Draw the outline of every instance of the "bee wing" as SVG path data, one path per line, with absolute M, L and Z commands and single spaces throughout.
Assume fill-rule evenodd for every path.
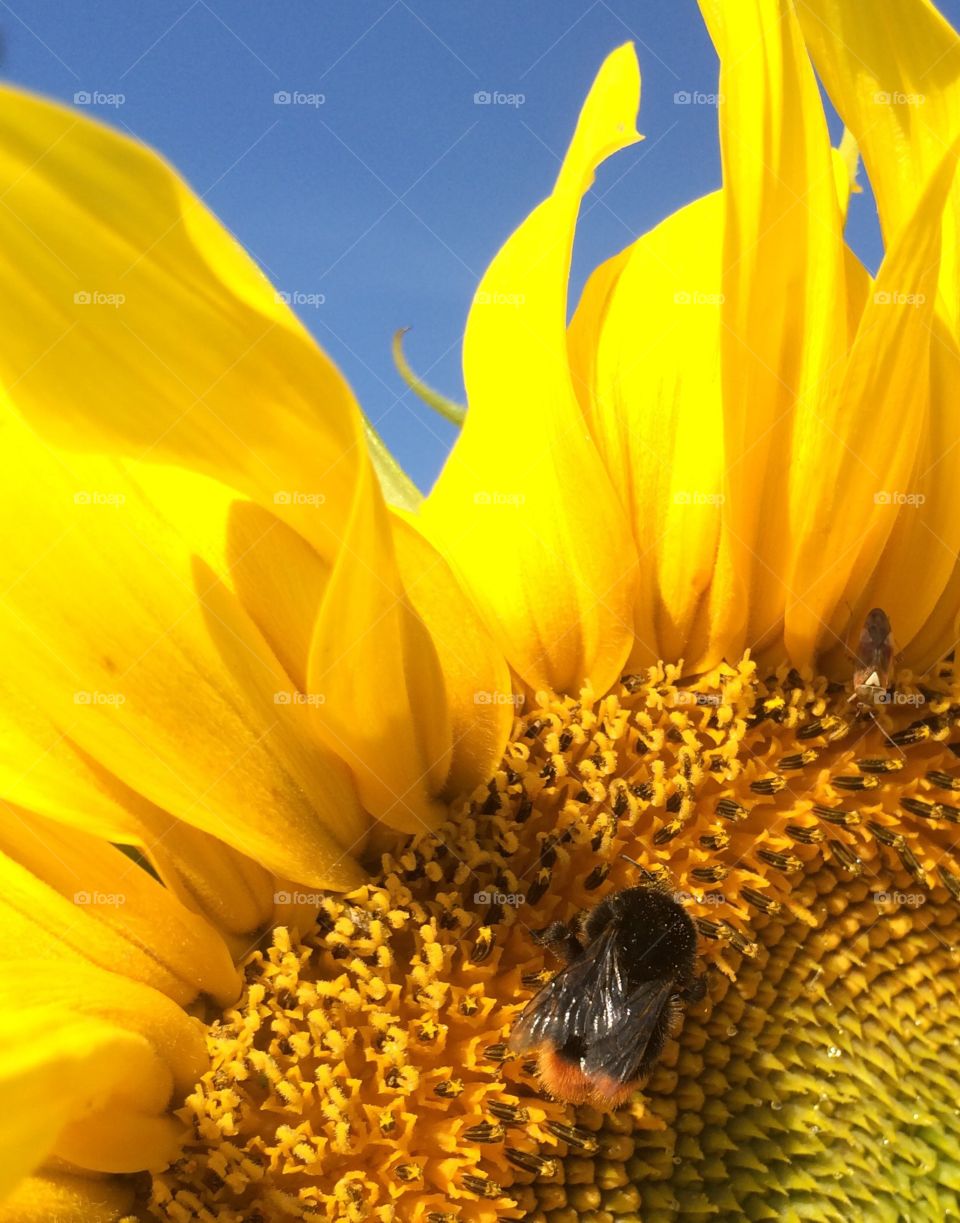
M 619 1082 L 627 1082 L 635 1076 L 636 1067 L 642 1060 L 651 1037 L 671 996 L 676 990 L 676 983 L 672 977 L 645 982 L 635 988 L 617 1007 L 614 1022 L 610 1024 L 605 1032 L 590 1042 L 581 1063 L 582 1070 L 589 1075 L 601 1074 Z
M 598 1032 L 605 1031 L 624 991 L 614 945 L 615 933 L 612 924 L 589 944 L 582 954 L 556 974 L 531 1000 L 513 1028 L 509 1042 L 514 1051 L 523 1052 L 545 1043 L 563 1046 L 573 1035 L 588 1043 Z

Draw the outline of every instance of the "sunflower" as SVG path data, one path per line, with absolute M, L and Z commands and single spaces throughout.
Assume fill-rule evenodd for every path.
M 8 520 L 0 579 L 3 642 L 2 875 L 0 1220 L 346 1221 L 771 1219 L 948 1219 L 960 1214 L 955 1023 L 960 1016 L 959 681 L 952 658 L 960 609 L 960 522 L 951 493 L 960 424 L 956 160 L 960 130 L 960 40 L 925 1 L 700 0 L 720 61 L 721 190 L 682 209 L 594 272 L 568 326 L 567 283 L 578 208 L 600 162 L 636 140 L 639 68 L 629 45 L 610 54 L 589 93 L 553 191 L 509 238 L 479 285 L 463 344 L 469 412 L 435 489 L 421 503 L 385 455 L 341 376 L 203 204 L 153 153 L 63 109 L 9 90 L 0 97 L 0 259 L 5 274 L 0 465 Z M 670 881 L 696 923 L 707 986 L 641 1091 L 617 1112 L 553 1101 L 507 1042 L 514 1018 L 554 967 L 530 933 L 637 881 L 638 873 Z M 886 610 L 900 653 L 883 702 L 860 710 L 844 645 L 873 606 Z M 876 198 L 886 253 L 872 278 L 843 240 L 859 149 Z M 850 134 L 832 149 L 814 67 Z

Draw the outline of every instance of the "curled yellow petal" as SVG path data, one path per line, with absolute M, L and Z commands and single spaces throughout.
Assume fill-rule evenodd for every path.
M 224 943 L 205 920 L 184 907 L 169 890 L 117 848 L 81 832 L 7 807 L 0 828 L 0 870 L 7 881 L 3 905 L 20 910 L 20 920 L 36 924 L 54 955 L 61 944 L 109 969 L 143 981 L 185 1005 L 201 994 L 207 994 L 222 1006 L 231 1004 L 239 993 L 240 983 Z
M 23 685 L 17 675 L 5 668 L 0 674 L 0 796 L 7 801 L 73 825 L 115 842 L 138 843 L 154 812 L 159 815 L 163 827 L 170 827 L 170 814 L 159 811 L 90 756 L 36 703 L 31 688 Z
M 821 405 L 846 344 L 845 257 L 831 146 L 817 84 L 803 43 L 792 0 L 763 0 L 743 5 L 701 0 L 703 14 L 720 58 L 720 131 L 725 203 L 723 270 L 722 346 L 725 485 L 716 575 L 710 592 L 712 661 L 738 656 L 746 645 L 756 650 L 781 639 L 787 606 L 796 597 L 785 581 L 793 497 L 809 496 L 810 470 L 797 463 L 793 444 L 814 429 L 822 431 Z
M 327 744 L 343 758 L 352 770 L 364 807 L 390 827 L 409 832 L 436 825 L 444 816 L 438 800 L 449 770 L 452 750 L 450 720 L 436 648 L 404 589 L 394 553 L 389 514 L 378 492 L 375 474 L 369 464 L 361 469 L 357 496 L 347 528 L 348 545 L 335 563 L 313 633 L 307 671 L 309 693 L 317 700 L 318 724 Z
M 180 821 L 127 786 L 74 742 L 22 687 L 10 684 L 6 672 L 0 679 L 0 799 L 111 842 L 133 846 L 145 853 L 163 880 L 187 907 L 202 913 L 225 934 L 248 934 L 269 922 L 273 909 L 271 876 L 264 868 L 226 844 Z
M 85 1167 L 98 1171 L 126 1171 L 158 1166 L 175 1156 L 185 1128 L 166 1111 L 202 1070 L 206 1059 L 201 1025 L 156 991 L 108 972 L 65 960 L 51 973 L 49 964 L 22 959 L 4 964 L 0 992 L 0 1196 L 9 1192 L 20 1178 L 32 1172 L 50 1155 L 82 1154 Z M 126 1149 L 120 1154 L 114 1135 L 115 1116 L 126 1116 L 132 1127 Z M 86 1122 L 82 1145 L 77 1136 Z
M 809 50 L 830 98 L 858 142 L 874 193 L 886 243 L 890 245 L 900 227 L 908 222 L 927 183 L 960 130 L 960 37 L 929 0 L 878 0 L 866 6 L 853 0 L 802 0 L 797 9 Z M 956 240 L 958 200 L 955 196 L 944 217 L 943 263 L 940 282 L 953 322 L 957 316 Z
M 835 645 L 852 617 L 858 624 L 883 591 L 886 609 L 896 624 L 900 645 L 905 645 L 919 629 L 942 590 L 953 563 L 924 542 L 923 555 L 934 563 L 912 564 L 909 582 L 902 571 L 891 570 L 882 585 L 871 580 L 901 518 L 915 541 L 923 538 L 922 507 L 906 499 L 923 445 L 930 405 L 930 350 L 940 251 L 940 215 L 955 175 L 958 143 L 946 154 L 918 204 L 914 215 L 884 259 L 833 396 L 822 411 L 831 429 L 809 430 L 796 460 L 799 470 L 816 474 L 817 497 L 796 493 L 793 522 L 796 537 L 788 586 L 804 594 L 789 605 L 786 623 L 787 649 L 792 660 L 809 661 L 816 649 Z M 837 439 L 849 439 L 856 444 L 840 445 Z
M 237 501 L 231 509 L 228 524 L 228 555 L 231 576 L 241 602 L 268 642 L 298 691 L 307 692 L 307 668 L 314 623 L 330 574 L 330 568 L 305 539 L 271 512 L 251 502 Z
M 238 494 L 208 478 L 177 469 L 60 452 L 42 443 L 9 412 L 0 427 L 4 503 L 23 518 L 1 558 L 0 636 L 4 642 L 8 683 L 19 687 L 58 730 L 116 777 L 155 806 L 245 851 L 269 869 L 321 885 L 348 886 L 362 877 L 353 856 L 369 824 L 345 767 L 322 743 L 312 709 L 295 701 L 290 680 L 229 586 L 228 523 Z
M 251 936 L 274 919 L 275 909 L 273 876 L 258 863 L 225 843 L 188 824 L 177 821 L 161 835 L 152 835 L 140 846 L 164 883 L 186 907 L 200 914 L 222 934 L 234 951 L 234 938 L 243 949 L 249 947 Z
M 441 662 L 450 713 L 453 751 L 443 793 L 450 799 L 467 792 L 488 779 L 501 757 L 519 700 L 513 691 L 510 673 L 503 655 L 491 639 L 472 604 L 457 583 L 447 563 L 418 530 L 416 515 L 394 514 L 393 526 L 399 564 L 412 604 L 429 629 Z
M 0 92 L 0 185 L 6 206 L 0 217 L 0 259 L 6 287 L 0 314 L 7 341 L 0 356 L 0 371 L 19 411 L 49 440 L 80 450 L 121 453 L 202 470 L 278 510 L 330 557 L 341 547 L 339 531 L 354 492 L 359 413 L 342 378 L 253 262 L 197 197 L 156 154 L 107 127 L 64 108 L 6 88 Z
M 464 370 L 469 408 L 463 430 L 422 512 L 423 528 L 451 563 L 512 667 L 531 685 L 573 690 L 588 676 L 602 688 L 614 678 L 633 646 L 637 568 L 635 548 L 623 521 L 622 505 L 585 426 L 567 360 L 565 325 L 567 283 L 574 230 L 580 202 L 601 160 L 636 140 L 635 118 L 639 100 L 639 76 L 634 49 L 626 45 L 607 58 L 589 95 L 552 195 L 535 209 L 503 247 L 483 277 L 470 312 L 464 344 Z
M 586 391 L 581 400 L 599 451 L 624 502 L 644 574 L 638 614 L 638 645 L 627 665 L 632 669 L 651 663 L 655 657 L 683 658 L 695 669 L 707 645 L 702 632 L 698 641 L 693 627 L 713 574 L 721 521 L 724 451 L 720 364 L 721 334 L 721 268 L 724 204 L 719 192 L 684 208 L 594 273 L 570 326 L 571 363 Z M 655 655 L 640 645 L 641 617 L 652 618 L 656 627 Z
M 11 339 L 0 355 L 0 376 L 18 413 L 47 441 L 61 448 L 132 456 L 140 463 L 172 463 L 209 476 L 253 500 L 301 533 L 330 572 L 319 607 L 306 607 L 318 591 L 311 581 L 297 597 L 297 623 L 303 631 L 305 606 L 323 635 L 314 650 L 326 708 L 318 701 L 306 711 L 312 733 L 349 762 L 370 812 L 407 828 L 440 818 L 433 800 L 448 768 L 450 747 L 442 682 L 428 635 L 408 611 L 393 556 L 383 498 L 372 468 L 362 416 L 347 384 L 250 259 L 180 179 L 151 151 L 65 109 L 8 90 L 0 93 L 0 261 L 6 287 L 0 323 Z M 300 863 L 269 837 L 243 846 L 278 872 L 343 888 L 358 878 L 346 859 L 363 832 L 357 806 L 343 785 L 343 770 L 320 748 L 301 757 L 307 772 L 295 780 L 302 793 L 324 788 L 344 817 L 323 836 L 324 845 L 301 840 Z M 207 610 L 236 642 L 234 665 L 266 679 L 245 630 L 238 630 L 202 570 L 194 580 L 207 591 Z M 251 736 L 235 736 L 227 718 L 217 734 L 233 751 L 228 773 L 242 781 Z M 282 782 L 253 799 L 263 815 L 292 796 Z M 302 640 L 281 649 L 285 666 L 307 668 Z M 260 718 L 247 728 L 254 738 L 271 733 Z M 368 645 L 370 665 L 357 666 L 360 641 Z M 274 710 L 280 724 L 304 709 Z M 372 744 L 382 747 L 376 767 L 367 765 Z
M 0 1147 L 4 1152 L 0 1167 L 0 1195 L 9 1191 L 21 1176 L 34 1170 L 55 1145 L 72 1116 L 90 1116 L 90 1102 L 108 1097 L 127 1081 L 135 1081 L 164 1102 L 170 1096 L 171 1081 L 143 1038 L 92 1018 L 76 1019 L 30 1008 L 14 1019 L 0 1018 L 0 1098 L 3 1104 L 0 1120 Z M 168 1157 L 176 1153 L 176 1127 L 172 1120 L 174 1140 L 166 1149 Z M 36 1026 L 32 1033 L 25 1028 L 28 1022 Z

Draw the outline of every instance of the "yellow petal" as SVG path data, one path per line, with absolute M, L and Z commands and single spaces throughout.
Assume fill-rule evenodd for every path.
M 49 1154 L 63 1155 L 76 1146 L 76 1125 L 87 1122 L 83 1153 L 86 1167 L 99 1171 L 125 1171 L 158 1166 L 175 1156 L 185 1128 L 165 1113 L 172 1100 L 183 1094 L 206 1065 L 202 1026 L 157 992 L 104 971 L 64 960 L 52 973 L 49 964 L 22 960 L 5 962 L 0 989 L 0 1194 L 9 1193 L 17 1180 L 33 1171 Z M 135 1126 L 124 1153 L 116 1152 L 110 1124 L 104 1129 L 98 1122 L 113 1107 Z
M 725 203 L 722 350 L 726 483 L 717 571 L 711 594 L 711 632 L 715 655 L 738 656 L 747 644 L 755 649 L 780 640 L 786 606 L 793 595 L 784 582 L 792 525 L 792 500 L 809 494 L 809 470 L 799 471 L 791 455 L 795 440 L 823 427 L 819 416 L 831 376 L 845 350 L 846 316 L 842 219 L 836 193 L 832 151 L 818 88 L 804 46 L 791 0 L 770 0 L 741 4 L 701 0 L 701 6 L 720 58 L 720 125 Z
M 329 556 L 335 555 L 355 484 L 359 414 L 344 381 L 252 261 L 171 169 L 149 150 L 74 112 L 6 88 L 0 94 L 0 185 L 6 206 L 0 216 L 0 259 L 6 287 L 0 317 L 7 340 L 0 355 L 0 372 L 19 410 L 49 439 L 82 450 L 104 450 L 194 467 L 249 493 L 294 523 Z
M 893 532 L 898 535 L 902 520 L 923 540 L 922 550 L 916 543 L 911 554 L 881 565 L 882 576 L 887 584 L 895 585 L 901 598 L 913 590 L 915 581 L 923 582 L 929 595 L 922 610 L 927 618 L 911 639 L 903 638 L 903 658 L 918 673 L 923 673 L 954 647 L 960 633 L 960 519 L 956 512 L 956 476 L 952 475 L 957 458 L 956 438 L 960 435 L 960 400 L 956 389 L 960 381 L 960 349 L 955 338 L 949 334 L 939 319 L 931 330 L 930 405 L 927 427 L 910 486 L 926 497 L 918 513 L 899 515 Z M 946 564 L 948 577 L 938 595 L 936 583 Z
M 368 826 L 345 768 L 322 746 L 308 707 L 288 703 L 291 683 L 228 586 L 227 523 L 237 495 L 212 480 L 180 470 L 50 451 L 9 415 L 0 422 L 0 470 L 7 513 L 23 517 L 0 557 L 0 624 L 9 683 L 20 686 L 62 733 L 149 802 L 245 851 L 269 869 L 323 886 L 350 886 L 362 876 L 349 855 Z
M 315 619 L 327 585 L 331 569 L 304 538 L 269 511 L 250 502 L 237 502 L 230 515 L 228 548 L 231 575 L 242 604 L 267 641 L 298 691 L 307 692 L 307 667 Z
M 907 660 L 916 672 L 922 673 L 944 657 L 945 646 L 960 639 L 960 562 L 953 569 L 939 601 L 930 611 L 927 619 L 904 653 Z
M 0 673 L 0 798 L 74 825 L 114 842 L 136 843 L 154 808 L 85 753 L 33 700 L 29 689 L 14 681 L 5 667 Z M 170 826 L 170 814 L 162 813 L 164 827 Z
M 225 843 L 179 821 L 125 785 L 62 732 L 21 685 L 12 685 L 6 669 L 0 676 L 0 799 L 108 840 L 144 850 L 165 883 L 187 907 L 201 913 L 227 935 L 249 934 L 267 924 L 273 913 L 273 879 L 265 869 Z
M 606 60 L 590 93 L 552 195 L 533 212 L 508 241 L 485 274 L 471 308 L 464 344 L 464 366 L 469 408 L 462 432 L 422 512 L 424 527 L 464 583 L 509 663 L 530 685 L 574 690 L 588 675 L 600 690 L 616 677 L 632 647 L 637 565 L 622 507 L 584 423 L 567 362 L 565 330 L 566 295 L 571 249 L 580 200 L 601 160 L 634 141 L 640 81 L 633 48 L 624 45 Z
M 56 1145 L 57 1155 L 72 1165 L 110 1173 L 132 1173 L 145 1169 L 159 1171 L 177 1157 L 185 1137 L 183 1124 L 171 1115 L 145 1115 L 137 1103 L 114 1100 L 101 1109 L 92 1111 L 80 1120 L 68 1122 L 59 1133 Z
M 243 954 L 249 946 L 251 936 L 273 920 L 275 909 L 273 876 L 258 863 L 210 835 L 176 820 L 162 835 L 149 837 L 141 847 L 162 880 L 186 907 L 200 914 L 224 935 L 236 959 L 238 948 Z
M 960 130 L 960 38 L 934 6 L 924 0 L 863 6 L 844 0 L 806 0 L 799 10 L 804 33 L 825 88 L 860 145 L 875 197 L 886 245 L 891 246 L 903 228 L 911 225 L 918 200 Z M 938 294 L 930 358 L 930 409 L 913 468 L 904 488 L 886 490 L 925 499 L 898 513 L 888 508 L 887 518 L 895 517 L 890 539 L 877 568 L 876 597 L 890 613 L 907 662 L 923 670 L 954 645 L 959 627 L 956 611 L 960 580 L 954 560 L 960 545 L 960 531 L 952 491 L 960 477 L 960 453 L 956 447 L 959 368 L 955 340 L 960 311 L 960 188 L 955 179 L 943 206 Z
M 130 1079 L 167 1099 L 172 1082 L 144 1039 L 94 1019 L 75 1019 L 71 1016 L 30 1008 L 16 1017 L 0 1017 L 2 1044 L 0 1055 L 0 1098 L 4 1104 L 0 1118 L 0 1148 L 4 1152 L 0 1168 L 0 1195 L 9 1191 L 21 1176 L 34 1170 L 53 1148 L 65 1126 L 73 1116 L 91 1114 L 90 1101 L 108 1096 Z M 176 1138 L 168 1148 L 171 1155 L 176 1154 Z M 26 1030 L 27 1020 L 37 1029 L 32 1034 Z
M 707 643 L 692 633 L 696 614 L 712 577 L 720 528 L 723 481 L 723 425 L 720 376 L 721 318 L 721 264 L 724 206 L 719 192 L 680 210 L 591 276 L 570 328 L 571 364 L 590 393 L 581 399 L 597 446 L 627 508 L 644 576 L 641 598 L 652 605 L 658 658 L 684 658 L 695 670 Z M 627 665 L 632 669 L 653 660 L 638 649 Z
M 309 890 L 292 880 L 275 877 L 273 898 L 275 903 L 273 920 L 274 926 L 283 926 L 301 933 L 309 931 L 315 924 L 323 897 L 321 892 Z
M 804 0 L 797 8 L 811 55 L 832 102 L 857 139 L 874 193 L 886 245 L 909 219 L 926 184 L 960 131 L 960 37 L 928 0 L 882 0 L 866 5 L 853 0 Z M 957 223 L 960 194 L 954 193 L 945 215 L 940 286 L 947 315 L 955 326 L 958 307 Z
M 132 1212 L 135 1196 L 134 1185 L 128 1180 L 89 1177 L 51 1170 L 42 1174 L 24 1179 L 0 1205 L 0 1223 L 93 1223 L 121 1223 Z
M 335 563 L 315 626 L 308 664 L 308 686 L 311 697 L 318 700 L 318 725 L 328 745 L 350 765 L 365 809 L 393 828 L 408 832 L 435 826 L 444 818 L 444 807 L 435 800 L 443 788 L 451 762 L 451 728 L 441 670 L 432 638 L 413 609 L 400 578 L 393 549 L 389 515 L 379 494 L 375 472 L 368 464 L 361 469 L 357 496 L 347 530 L 349 543 Z
M 453 754 L 444 789 L 448 799 L 469 792 L 489 778 L 501 759 L 518 705 L 505 659 L 488 634 L 472 604 L 457 583 L 445 559 L 430 544 L 420 532 L 416 515 L 404 516 L 399 511 L 394 514 L 394 535 L 400 567 L 412 604 L 432 635 L 443 671 L 451 717 Z
M 0 828 L 0 861 L 14 875 L 4 903 L 20 908 L 14 897 L 23 895 L 25 916 L 54 936 L 51 945 L 55 954 L 60 941 L 108 968 L 152 985 L 183 1005 L 204 992 L 225 1007 L 238 997 L 240 982 L 225 945 L 206 921 L 183 907 L 173 894 L 120 850 L 94 837 L 7 806 Z M 35 879 L 38 887 L 32 889 L 14 864 Z M 106 938 L 99 955 L 100 935 Z
M 943 624 L 943 613 L 960 607 L 957 597 L 949 588 L 960 554 L 960 518 L 955 501 L 958 473 L 957 439 L 960 435 L 960 351 L 954 338 L 940 319 L 933 319 L 929 343 L 930 376 L 921 380 L 928 388 L 928 408 L 925 425 L 919 437 L 913 468 L 901 488 L 883 490 L 901 496 L 901 505 L 878 507 L 891 513 L 893 521 L 889 537 L 868 584 L 861 607 L 880 606 L 890 615 L 902 661 L 920 674 L 953 648 L 958 636 L 953 622 Z M 931 642 L 924 631 L 933 616 L 942 627 Z
M 230 975 L 230 964 L 218 959 L 202 936 L 195 917 L 193 930 L 189 930 L 189 913 L 176 914 L 177 902 L 153 880 L 156 925 L 144 910 L 146 888 L 121 874 L 123 864 L 117 860 L 115 873 L 122 882 L 85 889 L 83 876 L 78 873 L 75 891 L 65 894 L 57 888 L 70 886 L 63 878 L 71 870 L 66 863 L 52 887 L 8 856 L 0 852 L 0 876 L 5 891 L 0 899 L 0 924 L 4 938 L 19 956 L 29 955 L 57 963 L 68 958 L 76 958 L 148 985 L 183 1005 L 194 1001 L 208 979 L 227 1001 L 234 999 L 237 991 L 223 986 Z M 131 918 L 125 913 L 127 897 L 123 887 L 130 887 Z M 49 873 L 56 876 L 56 863 L 51 855 Z M 177 945 L 175 933 L 190 935 Z M 151 877 L 128 861 L 130 869 Z M 119 860 L 124 856 L 117 850 L 112 850 Z M 89 873 L 99 881 L 97 870 Z M 29 839 L 29 827 L 22 834 Z
M 405 605 L 407 597 L 393 562 L 376 571 L 364 557 L 383 551 L 380 538 L 390 522 L 373 495 L 367 502 L 360 496 L 351 527 L 364 532 L 369 545 L 359 546 L 356 533 L 342 565 L 328 566 L 305 539 L 270 512 L 252 503 L 236 504 L 231 515 L 229 547 L 231 575 L 244 606 L 290 675 L 293 700 L 305 700 L 329 746 L 351 764 L 365 806 L 385 822 L 412 831 L 437 822 L 442 814 L 432 800 L 442 791 L 450 763 L 450 723 L 443 706 L 436 707 L 443 685 L 434 642 Z M 388 589 L 392 602 L 387 611 L 380 608 Z M 421 579 L 415 570 L 406 576 L 415 583 Z
M 594 399 L 596 392 L 596 367 L 600 338 L 611 299 L 623 270 L 630 261 L 634 248 L 632 244 L 602 263 L 588 277 L 567 332 L 567 351 L 573 387 L 585 417 L 591 421 L 594 411 Z
M 179 463 L 238 489 L 297 529 L 333 571 L 319 613 L 325 638 L 316 646 L 328 707 L 310 709 L 311 722 L 353 765 L 364 797 L 374 814 L 409 825 L 441 816 L 430 800 L 446 773 L 450 749 L 441 676 L 429 638 L 407 612 L 390 542 L 385 505 L 368 453 L 363 420 L 347 384 L 257 268 L 195 196 L 156 155 L 96 123 L 20 93 L 0 92 L 0 259 L 6 290 L 0 325 L 11 337 L 0 356 L 0 377 L 18 410 L 48 440 L 73 448 L 131 455 L 141 461 Z M 328 846 L 315 861 L 313 879 L 348 885 Z M 376 772 L 365 763 L 371 742 L 383 749 Z M 358 666 L 357 645 L 368 644 L 371 666 Z M 271 863 L 282 874 L 303 874 L 289 861 Z M 355 840 L 355 820 L 347 816 L 345 848 Z M 309 585 L 297 603 L 315 593 Z
M 848 129 L 844 129 L 840 144 L 834 151 L 833 164 L 838 201 L 841 214 L 846 219 L 850 194 L 863 192 L 857 181 L 859 165 L 859 150 L 852 132 Z
M 874 569 L 884 570 L 882 558 L 900 517 L 908 524 L 907 533 L 891 546 L 902 557 L 904 538 L 920 539 L 924 558 L 937 551 L 924 536 L 916 505 L 894 499 L 909 494 L 928 422 L 930 397 L 930 351 L 940 247 L 939 217 L 956 172 L 956 148 L 948 152 L 917 206 L 917 210 L 884 259 L 834 396 L 822 413 L 830 428 L 810 431 L 794 459 L 798 472 L 807 475 L 808 489 L 816 479 L 817 497 L 795 498 L 793 528 L 797 539 L 788 585 L 804 595 L 787 609 L 786 638 L 789 656 L 796 662 L 810 661 L 816 648 L 832 645 L 852 618 L 859 624 L 882 590 L 902 645 L 906 644 L 923 623 L 943 587 L 950 565 L 936 560 L 912 565 L 908 582 L 899 571 L 881 585 L 873 582 Z M 930 508 L 941 508 L 941 497 Z

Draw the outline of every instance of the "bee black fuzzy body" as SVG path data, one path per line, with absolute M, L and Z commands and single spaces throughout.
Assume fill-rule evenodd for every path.
M 538 935 L 539 940 L 566 963 L 529 1003 L 513 1030 L 510 1045 L 517 1051 L 537 1050 L 540 1078 L 551 1095 L 574 1102 L 590 1102 L 609 1108 L 622 1103 L 647 1077 L 660 1058 L 666 1039 L 676 1031 L 685 1002 L 698 1000 L 705 992 L 704 980 L 696 975 L 697 936 L 694 924 L 682 905 L 663 888 L 643 885 L 615 892 L 573 926 L 557 922 Z

